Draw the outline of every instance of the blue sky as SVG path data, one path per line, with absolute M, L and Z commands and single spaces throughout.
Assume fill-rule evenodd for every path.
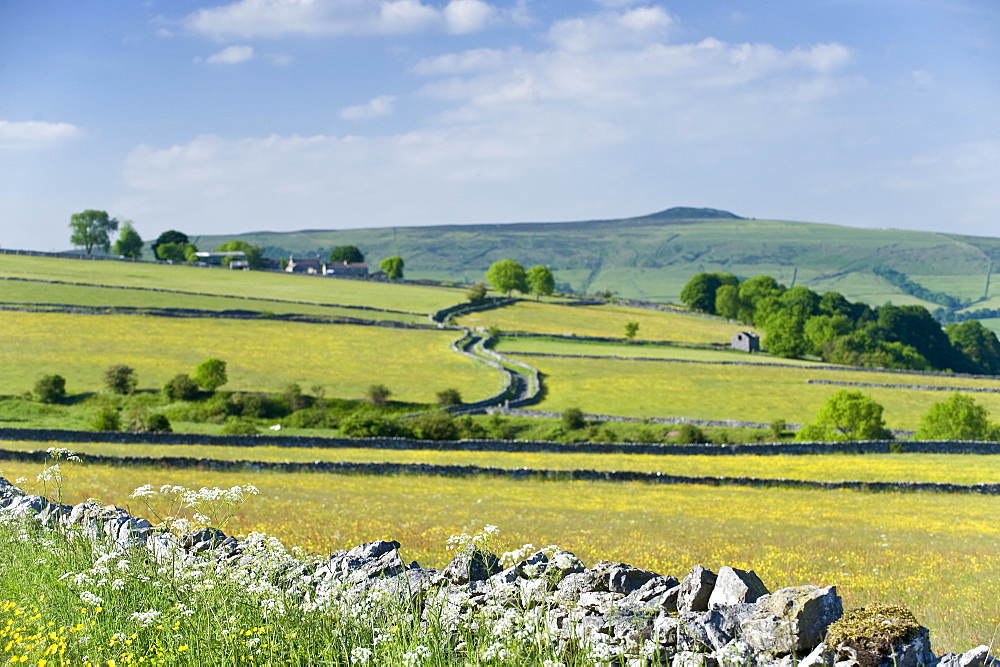
M 66 248 L 70 214 L 92 207 L 132 221 L 145 239 L 171 228 L 197 234 L 451 223 L 576 220 L 641 215 L 673 206 L 707 206 L 752 217 L 1000 236 L 1000 4 L 994 0 L 755 0 L 666 2 L 521 0 L 242 0 L 218 3 L 183 0 L 4 0 L 0 8 L 0 246 L 50 250 Z

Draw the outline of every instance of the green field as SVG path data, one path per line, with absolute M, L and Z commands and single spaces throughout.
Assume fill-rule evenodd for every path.
M 162 288 L 216 295 L 369 306 L 422 313 L 429 313 L 464 300 L 464 290 L 411 285 L 401 285 L 357 280 L 337 279 L 269 272 L 246 272 L 212 268 L 112 261 L 90 261 L 0 254 L 0 276 L 4 276 L 133 287 Z
M 326 553 L 376 539 L 397 539 L 402 545 L 402 557 L 425 566 L 444 566 L 450 557 L 443 547 L 449 536 L 496 524 L 508 546 L 556 544 L 579 555 L 589 566 L 603 558 L 680 576 L 697 563 L 714 570 L 722 565 L 755 570 L 770 590 L 792 585 L 834 583 L 848 608 L 876 601 L 907 605 L 930 630 L 936 651 L 963 650 L 988 641 L 1000 619 L 1000 561 L 998 554 L 1000 498 L 929 493 L 905 494 L 693 486 L 670 487 L 631 483 L 514 481 L 482 478 L 460 479 L 431 477 L 212 472 L 86 466 L 67 473 L 67 502 L 79 502 L 91 496 L 145 515 L 147 510 L 127 497 L 139 485 L 179 484 L 194 488 L 252 483 L 262 491 L 226 531 L 262 530 L 316 553 Z M 2 462 L 3 476 L 34 478 L 40 466 Z
M 837 481 L 890 482 L 915 481 L 963 484 L 1000 483 L 1000 455 L 916 454 L 740 455 L 706 455 L 594 454 L 582 453 L 403 450 L 368 448 L 303 448 L 274 446 L 236 447 L 213 445 L 166 445 L 146 444 L 141 447 L 141 456 L 203 458 L 276 462 L 302 462 L 325 461 L 416 463 L 488 466 L 511 469 L 524 467 L 547 470 L 587 469 L 621 471 L 658 472 L 686 476 L 780 478 L 815 481 Z M 136 444 L 96 443 L 73 443 L 72 449 L 79 453 L 118 456 L 137 456 Z M 31 441 L 0 441 L 0 449 L 27 451 L 43 449 L 42 443 Z
M 159 318 L 124 315 L 75 315 L 59 313 L 0 312 L 0 329 L 6 342 L 0 349 L 0 363 L 5 370 L 0 380 L 0 394 L 18 395 L 31 389 L 39 375 L 56 373 L 66 377 L 68 394 L 101 390 L 103 369 L 115 364 L 126 364 L 136 369 L 140 388 L 159 388 L 176 373 L 191 372 L 198 363 L 213 356 L 227 361 L 229 381 L 225 389 L 249 391 L 280 391 L 288 384 L 295 381 L 305 388 L 325 384 L 329 395 L 344 398 L 360 398 L 372 383 L 386 384 L 400 401 L 433 403 L 436 392 L 449 387 L 457 387 L 470 402 L 497 393 L 502 385 L 498 372 L 449 351 L 448 344 L 457 337 L 454 331 L 394 329 L 370 326 L 303 324 L 256 320 L 194 319 Z
M 718 319 L 614 305 L 588 306 L 565 306 L 543 302 L 521 301 L 511 306 L 470 314 L 457 319 L 460 325 L 472 327 L 497 327 L 504 331 L 521 331 L 533 333 L 624 338 L 624 323 L 631 321 L 640 323 L 636 339 L 693 343 L 713 343 L 728 344 L 732 336 L 747 327 Z
M 806 379 L 826 379 L 834 381 L 932 385 L 950 387 L 1000 387 L 1000 382 L 994 380 L 887 374 L 858 371 L 838 371 L 789 367 L 731 366 L 597 359 L 522 357 L 543 373 L 548 392 L 544 400 L 532 408 L 561 412 L 571 407 L 578 407 L 587 413 L 610 414 L 641 418 L 679 416 L 704 419 L 738 419 L 768 423 L 776 419 L 800 423 L 810 421 L 829 395 L 844 387 L 826 385 L 806 384 Z M 914 429 L 931 404 L 948 399 L 948 392 L 863 387 L 851 389 L 867 394 L 885 407 L 884 417 L 889 428 Z M 975 400 L 995 415 L 1000 413 L 1000 393 L 974 394 Z

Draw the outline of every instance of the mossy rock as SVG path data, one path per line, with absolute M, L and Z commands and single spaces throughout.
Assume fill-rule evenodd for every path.
M 896 648 L 915 639 L 925 631 L 911 611 L 899 605 L 876 603 L 848 611 L 837 621 L 830 625 L 826 640 L 828 646 L 838 649 L 842 646 L 852 649 L 857 652 L 856 660 L 864 667 L 874 667 L 885 663 L 895 652 Z

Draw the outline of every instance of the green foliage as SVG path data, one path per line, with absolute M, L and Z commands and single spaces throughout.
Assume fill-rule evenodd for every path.
M 690 310 L 712 314 L 715 313 L 716 292 L 723 283 L 720 274 L 702 272 L 694 275 L 683 288 L 680 295 L 680 299 Z
M 244 253 L 244 256 L 251 269 L 259 269 L 263 264 L 263 254 L 262 250 L 259 246 L 251 245 L 245 241 L 238 240 L 234 240 L 222 244 L 215 248 L 215 252 L 223 252 L 240 251 Z M 227 257 L 223 259 L 223 263 L 227 265 L 237 257 Z
M 157 259 L 164 261 L 168 261 L 180 263 L 193 261 L 197 259 L 195 253 L 198 251 L 196 246 L 191 243 L 163 243 L 156 248 L 155 253 Z
M 354 245 L 344 245 L 333 248 L 328 259 L 330 263 L 363 263 L 365 260 L 363 253 Z
M 226 419 L 220 432 L 224 435 L 256 435 L 260 433 L 257 424 L 251 419 L 233 416 Z
M 818 412 L 814 422 L 804 425 L 796 438 L 801 441 L 841 441 L 890 439 L 891 435 L 886 429 L 882 416 L 883 407 L 862 393 L 845 390 L 839 390 L 830 396 Z
M 225 361 L 215 358 L 210 358 L 200 363 L 196 368 L 192 377 L 193 380 L 198 386 L 207 391 L 214 391 L 228 382 L 228 379 Z
M 178 374 L 165 384 L 162 391 L 167 398 L 172 401 L 182 400 L 189 401 L 198 397 L 199 393 L 198 385 L 186 374 Z
M 121 225 L 118 238 L 114 244 L 113 249 L 114 254 L 123 257 L 134 259 L 141 259 L 142 253 L 143 241 L 134 228 L 132 221 L 126 220 Z
M 940 440 L 988 440 L 994 435 L 997 427 L 990 422 L 987 409 L 977 403 L 969 396 L 956 392 L 947 400 L 933 404 L 923 418 L 920 427 L 915 434 L 915 439 Z
M 95 431 L 121 431 L 121 419 L 119 411 L 110 406 L 104 406 L 95 414 L 90 426 Z
M 543 295 L 547 296 L 552 294 L 555 288 L 555 281 L 553 273 L 549 268 L 543 265 L 537 265 L 530 268 L 526 274 L 526 283 L 531 293 L 535 294 L 537 299 Z
M 706 444 L 712 441 L 703 430 L 696 425 L 685 423 L 679 427 L 676 441 L 681 444 Z
M 40 377 L 34 387 L 33 393 L 37 401 L 44 403 L 60 403 L 66 398 L 65 379 L 61 375 L 55 374 L 51 374 Z
M 303 395 L 301 387 L 298 383 L 293 382 L 286 385 L 283 396 L 289 412 L 293 412 L 301 410 L 308 407 L 309 399 Z
M 358 411 L 341 420 L 340 429 L 343 435 L 350 437 L 400 437 L 409 435 L 408 430 L 396 420 L 371 411 Z
M 175 230 L 167 230 L 159 235 L 156 240 L 151 245 L 151 249 L 155 257 L 160 258 L 158 250 L 161 245 L 168 244 L 178 244 L 185 247 L 190 241 L 188 236 L 182 232 Z
M 422 414 L 410 420 L 409 425 L 415 437 L 424 440 L 457 440 L 460 436 L 460 427 L 447 412 L 436 411 Z
M 74 246 L 83 246 L 88 256 L 96 246 L 106 252 L 111 248 L 110 233 L 118 229 L 118 220 L 110 218 L 107 212 L 89 209 L 72 215 L 69 225 L 72 231 L 70 241 Z
M 740 318 L 741 313 L 746 310 L 741 301 L 739 295 L 739 287 L 736 285 L 725 284 L 719 286 L 715 294 L 715 313 L 722 317 L 735 320 Z
M 625 334 L 626 338 L 630 341 L 634 340 L 638 332 L 639 328 L 639 322 L 629 321 L 624 324 Z
M 945 326 L 945 333 L 957 352 L 965 357 L 969 366 L 973 368 L 975 372 L 996 375 L 1000 375 L 1000 341 L 995 333 L 987 329 L 978 320 L 969 320 L 962 323 L 953 323 Z
M 462 403 L 462 398 L 458 389 L 453 388 L 450 388 L 437 392 L 437 400 L 438 404 L 445 407 L 459 405 Z
M 384 407 L 388 402 L 388 400 L 392 393 L 390 389 L 383 384 L 373 384 L 368 387 L 366 391 L 366 399 L 373 405 L 379 407 Z
M 483 302 L 485 300 L 488 289 L 486 283 L 480 281 L 470 286 L 466 296 L 469 302 L 475 304 Z
M 562 423 L 567 429 L 574 430 L 582 428 L 587 425 L 582 410 L 576 407 L 572 407 L 564 410 L 561 416 Z
M 488 434 L 492 438 L 500 440 L 513 440 L 516 434 L 516 429 L 508 420 L 503 418 L 497 413 L 493 413 L 489 419 L 487 427 Z
M 145 433 L 171 432 L 172 428 L 168 417 L 162 413 L 140 411 L 132 416 L 128 429 L 130 432 Z
M 786 429 L 787 425 L 784 419 L 776 419 L 769 424 L 769 428 L 771 435 L 774 440 L 780 440 Z
M 295 411 L 282 420 L 283 425 L 296 428 L 337 428 L 340 423 L 340 419 L 334 414 L 330 410 L 315 406 Z
M 130 394 L 135 390 L 138 381 L 136 373 L 134 369 L 124 364 L 118 364 L 110 367 L 105 371 L 104 380 L 106 388 L 113 393 L 123 395 Z
M 398 280 L 403 278 L 404 272 L 404 260 L 399 256 L 392 256 L 384 259 L 380 262 L 380 268 L 390 280 Z
M 874 603 L 866 607 L 849 610 L 839 619 L 829 626 L 825 642 L 834 649 L 844 646 L 857 652 L 858 665 L 875 665 L 888 664 L 889 657 L 893 654 L 893 646 L 914 639 L 920 631 L 921 627 L 912 612 L 902 606 L 879 603 Z
M 524 293 L 528 292 L 525 269 L 513 259 L 505 259 L 493 263 L 489 268 L 486 274 L 486 280 L 496 290 L 508 295 L 515 290 Z
M 892 269 L 884 265 L 877 265 L 872 267 L 872 272 L 900 289 L 904 293 L 922 300 L 937 304 L 952 310 L 958 309 L 966 305 L 962 300 L 942 292 L 930 290 L 909 279 L 905 274 Z

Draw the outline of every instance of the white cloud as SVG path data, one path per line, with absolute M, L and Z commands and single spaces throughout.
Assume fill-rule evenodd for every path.
M 456 34 L 463 34 L 476 32 L 484 28 L 494 15 L 496 11 L 492 6 L 481 0 L 451 0 L 444 10 L 444 16 L 448 32 Z
M 582 52 L 611 49 L 625 45 L 643 44 L 665 38 L 667 32 L 674 22 L 670 16 L 662 7 L 650 6 L 618 12 L 607 11 L 596 16 L 567 19 L 557 22 L 549 30 L 548 37 L 557 48 L 567 51 Z
M 65 141 L 71 140 L 82 136 L 83 132 L 80 128 L 72 124 L 60 122 L 56 123 L 41 121 L 12 121 L 0 120 L 0 148 L 37 148 L 50 146 Z
M 250 46 L 234 46 L 227 47 L 220 51 L 207 57 L 205 62 L 209 64 L 237 64 L 248 61 L 254 57 L 254 49 Z
M 482 0 L 453 0 L 443 8 L 415 0 L 253 0 L 239 0 L 220 6 L 200 9 L 186 16 L 183 23 L 188 30 L 209 36 L 215 39 L 265 37 L 273 38 L 294 35 L 394 34 L 444 29 L 454 33 L 467 33 L 482 29 L 496 13 L 495 8 Z
M 473 49 L 458 53 L 447 54 L 440 56 L 423 59 L 416 64 L 412 71 L 417 74 L 427 76 L 442 74 L 455 74 L 486 70 L 497 70 L 508 60 L 508 53 L 500 50 L 483 48 L 485 49 Z M 520 49 L 514 49 L 512 53 L 520 53 Z
M 367 104 L 347 107 L 341 110 L 340 115 L 342 119 L 354 120 L 361 119 L 368 119 L 387 116 L 392 114 L 394 109 L 395 97 L 388 95 L 373 98 Z

